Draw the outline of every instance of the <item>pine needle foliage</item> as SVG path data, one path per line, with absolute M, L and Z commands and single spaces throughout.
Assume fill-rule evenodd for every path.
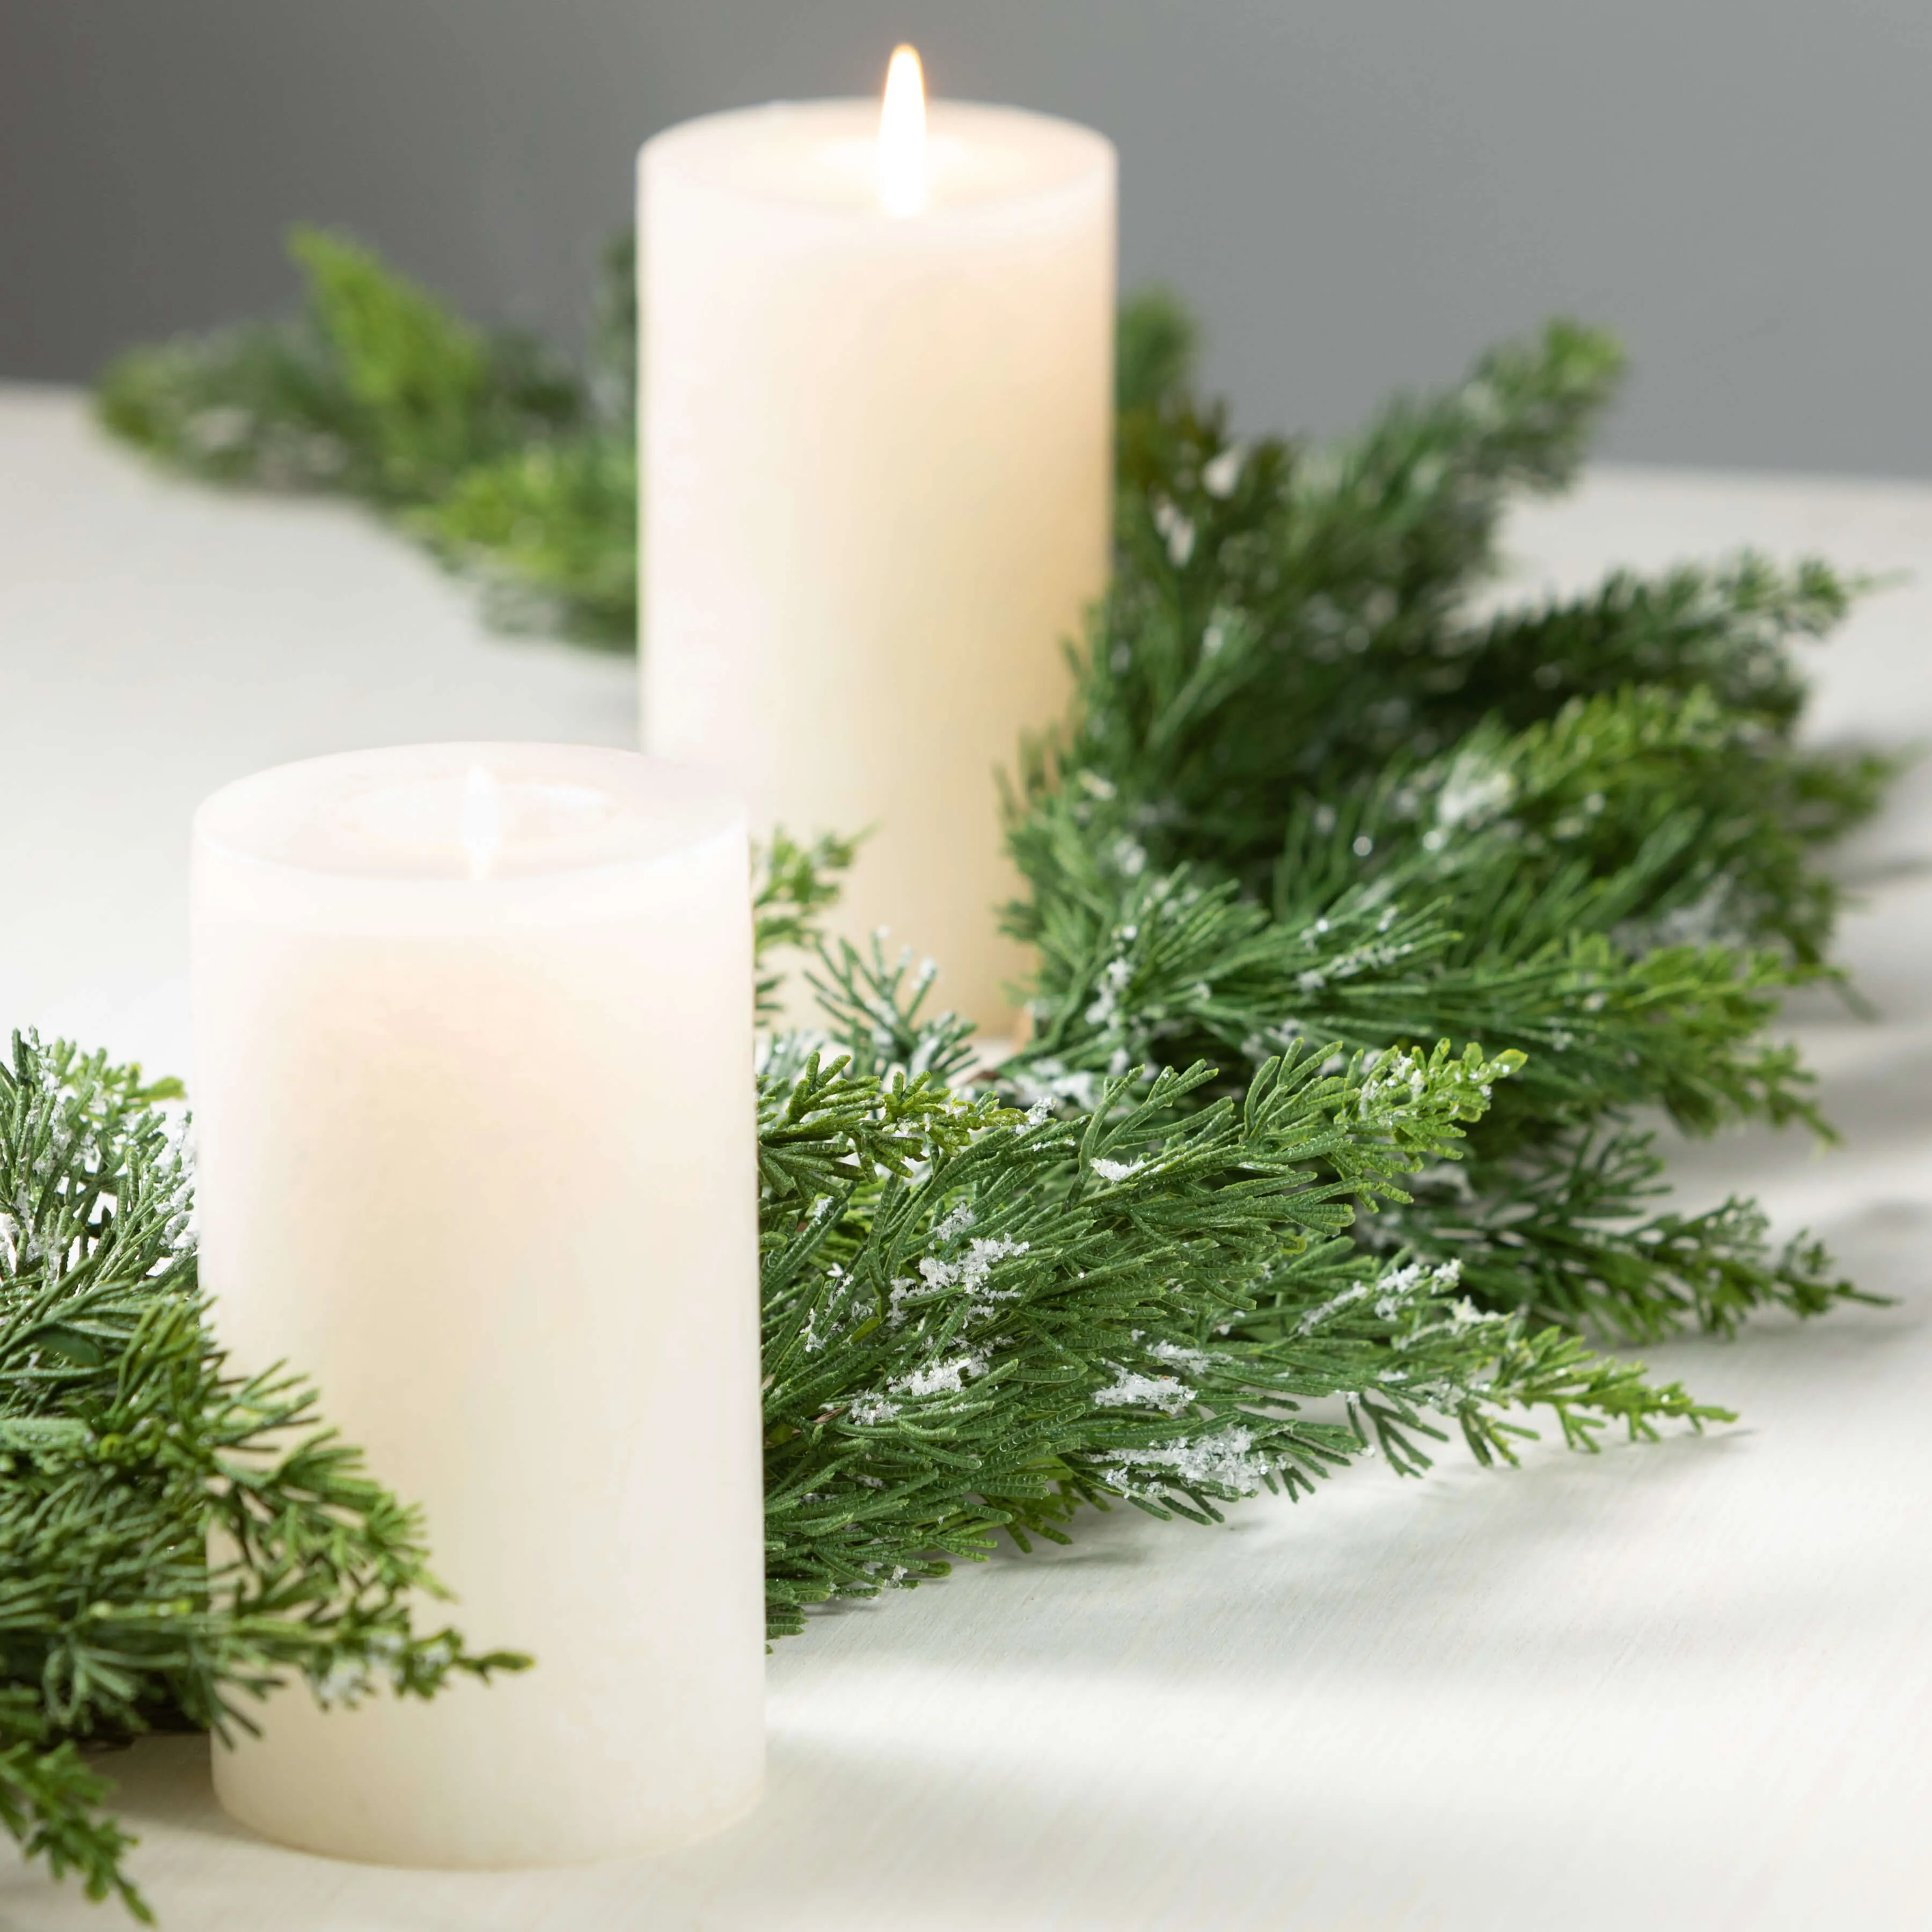
M 850 1050 L 794 1034 L 772 1042 L 759 1083 L 770 1629 L 796 1633 L 808 1605 L 926 1581 L 992 1549 L 994 1532 L 1063 1541 L 1078 1509 L 1123 1499 L 1156 1516 L 1215 1521 L 1226 1502 L 1268 1488 L 1295 1496 L 1372 1448 L 1411 1474 L 1451 1426 L 1483 1461 L 1514 1460 L 1540 1408 L 1573 1447 L 1728 1417 L 1556 1330 L 1480 1310 L 1457 1292 L 1457 1268 L 1394 1255 L 1366 1262 L 1345 1234 L 1361 1208 L 1404 1203 L 1412 1169 L 1448 1160 L 1520 1057 L 1467 1050 L 1325 1058 L 1297 1047 L 1261 1066 L 1240 1095 L 1214 1097 L 1209 1066 L 1104 1082 L 1089 1108 L 1016 1108 L 964 1082 L 967 1029 L 950 1014 L 921 1016 L 931 976 L 848 950 L 822 959 L 821 1005 Z M 18 1036 L 0 1087 L 0 1817 L 28 1852 L 146 1918 L 105 1778 L 87 1754 L 158 1729 L 249 1727 L 251 1702 L 296 1680 L 324 1702 L 434 1693 L 451 1676 L 522 1667 L 514 1654 L 470 1655 L 455 1630 L 417 1631 L 410 1600 L 436 1594 L 420 1523 L 316 1418 L 313 1394 L 292 1375 L 228 1375 L 196 1286 L 187 1168 L 158 1103 L 179 1091 L 68 1047 Z M 850 848 L 827 842 L 766 854 L 756 895 L 761 951 L 805 941 Z
M 1168 347 L 1138 364 L 1150 387 L 1123 398 L 1117 574 L 1076 668 L 1078 694 L 1068 729 L 1028 751 L 1010 807 L 1011 844 L 1029 888 L 1008 923 L 1040 952 L 1030 1045 L 1004 1072 L 1014 1093 L 1084 1102 L 1126 1068 L 1214 1064 L 1229 1091 L 1292 1043 L 1310 1040 L 1372 1054 L 1448 1036 L 1527 1058 L 1471 1136 L 1466 1161 L 1421 1178 L 1412 1202 L 1360 1226 L 1357 1239 L 1450 1262 L 1480 1306 L 1612 1339 L 1651 1341 L 1690 1324 L 1726 1333 L 1755 1306 L 1814 1314 L 1854 1293 L 1814 1242 L 1769 1246 L 1762 1214 L 1741 1200 L 1694 1217 L 1655 1211 L 1664 1166 L 1649 1114 L 1700 1134 L 1753 1118 L 1826 1132 L 1796 1052 L 1766 1036 L 1785 992 L 1824 976 L 1838 896 L 1818 850 L 1871 812 L 1890 770 L 1882 759 L 1798 746 L 1803 686 L 1790 649 L 1837 623 L 1856 587 L 1816 560 L 1784 568 L 1753 555 L 1646 578 L 1622 571 L 1586 597 L 1497 608 L 1498 527 L 1510 498 L 1568 484 L 1622 367 L 1610 339 L 1566 322 L 1487 356 L 1456 388 L 1389 405 L 1360 438 L 1329 449 L 1230 437 L 1223 410 L 1192 395 L 1167 301 L 1136 327 Z
M 58 1876 L 72 1871 L 92 1898 L 116 1896 L 139 1918 L 150 1916 L 122 1863 L 130 1840 L 105 1809 L 110 1788 L 94 1754 L 154 1729 L 250 1727 L 249 1705 L 280 1683 L 304 1681 L 325 1700 L 350 1701 L 375 1686 L 427 1697 L 455 1672 L 486 1677 L 523 1659 L 467 1653 L 456 1630 L 418 1631 L 411 1618 L 412 1594 L 436 1594 L 418 1520 L 364 1472 L 359 1454 L 318 1422 L 312 1391 L 291 1375 L 239 1378 L 226 1372 L 196 1288 L 188 1169 L 157 1102 L 179 1094 L 170 1083 L 143 1085 L 138 1070 L 16 1034 L 0 1082 L 0 1822 Z M 230 1553 L 211 1565 L 210 1536 Z
M 607 248 L 588 363 L 563 434 L 532 438 L 462 472 L 441 496 L 424 503 L 406 519 L 406 527 L 450 567 L 480 585 L 490 620 L 504 629 L 552 634 L 593 648 L 629 653 L 638 636 L 638 516 L 635 428 L 636 316 L 634 246 L 627 232 Z
M 306 286 L 304 311 L 293 319 L 253 322 L 127 352 L 106 369 L 97 386 L 96 410 L 106 428 L 173 467 L 212 482 L 260 488 L 332 492 L 368 501 L 479 585 L 491 617 L 507 628 L 547 630 L 603 648 L 632 649 L 635 632 L 635 488 L 632 410 L 634 316 L 628 237 L 612 245 L 588 370 L 580 373 L 523 334 L 479 330 L 346 236 L 298 226 L 288 245 Z
M 1370 1453 L 1412 1474 L 1454 1434 L 1482 1462 L 1514 1461 L 1538 1420 L 1573 1448 L 1724 1417 L 1599 1345 L 1732 1328 L 1766 1306 L 1816 1316 L 1856 1294 L 1814 1243 L 1772 1246 L 1753 1203 L 1684 1215 L 1667 1206 L 1657 1115 L 1692 1133 L 1756 1119 L 1824 1132 L 1807 1070 L 1767 1030 L 1791 987 L 1828 979 L 1836 892 L 1818 854 L 1872 809 L 1890 772 L 1881 760 L 1804 748 L 1794 646 L 1828 632 L 1857 589 L 1824 565 L 1744 558 L 1610 577 L 1587 596 L 1507 602 L 1497 595 L 1498 530 L 1510 499 L 1568 484 L 1622 368 L 1609 338 L 1567 322 L 1493 352 L 1451 391 L 1396 400 L 1342 445 L 1240 441 L 1190 386 L 1196 328 L 1170 294 L 1124 310 L 1119 341 L 1118 522 L 1113 586 L 1072 661 L 1077 694 L 1064 730 L 1020 752 L 1007 819 L 1025 890 L 1006 920 L 1037 951 L 1028 1043 L 992 1067 L 913 957 L 816 941 L 852 842 L 774 837 L 752 880 L 762 1022 L 780 1012 L 778 954 L 803 953 L 820 1027 L 767 1039 L 758 1082 L 770 1629 L 795 1633 L 812 1605 L 925 1582 L 995 1543 L 1066 1540 L 1088 1506 L 1205 1522 L 1262 1490 L 1298 1496 Z M 424 1585 L 422 1526 L 317 1425 L 300 1384 L 226 1380 L 194 1291 L 184 1174 L 139 1075 L 23 1041 L 6 1083 L 9 1342 L 0 1354 L 10 1636 L 0 1694 L 0 1815 L 29 1848 L 136 1908 L 86 1745 L 166 1723 L 222 1725 L 273 1675 L 353 1694 L 374 1674 L 407 1692 L 510 1663 L 410 1629 L 403 1593 Z M 218 481 L 341 490 L 376 503 L 483 585 L 494 616 L 628 648 L 635 627 L 630 261 L 619 246 L 588 373 L 471 327 L 343 238 L 305 233 L 294 244 L 311 291 L 303 318 L 134 353 L 104 380 L 104 418 L 164 460 Z M 211 1572 L 201 1552 L 218 1523 L 237 1554 Z
M 850 1055 L 796 1036 L 776 1042 L 760 1082 L 768 1612 L 774 1636 L 800 1630 L 805 1605 L 928 1580 L 957 1557 L 983 1557 L 1003 1529 L 1024 1550 L 1036 1538 L 1064 1543 L 1078 1509 L 1123 1500 L 1156 1516 L 1218 1521 L 1223 1504 L 1268 1490 L 1298 1496 L 1372 1448 L 1400 1473 L 1420 1473 L 1447 1421 L 1482 1461 L 1516 1460 L 1517 1444 L 1536 1432 L 1517 1412 L 1546 1409 L 1573 1448 L 1593 1448 L 1607 1426 L 1648 1437 L 1660 1423 L 1729 1418 L 1558 1330 L 1480 1310 L 1458 1291 L 1456 1263 L 1430 1266 L 1402 1253 L 1369 1259 L 1346 1234 L 1360 1210 L 1408 1201 L 1402 1178 L 1421 1163 L 1455 1160 L 1465 1129 L 1519 1062 L 1474 1047 L 1334 1059 L 1296 1048 L 1263 1063 L 1239 1094 L 1207 1097 L 1219 1083 L 1207 1064 L 1102 1082 L 1089 1108 L 1012 1108 L 907 1066 L 858 1072 L 884 1010 L 899 1011 L 915 1064 L 958 1025 L 944 1016 L 922 1032 L 884 965 L 846 952 L 844 973 L 866 980 L 874 1006 Z
M 578 428 L 586 402 L 577 377 L 526 336 L 480 332 L 351 239 L 323 230 L 294 228 L 288 248 L 307 285 L 306 312 L 292 320 L 250 323 L 126 352 L 102 375 L 96 404 L 106 427 L 193 475 L 250 487 L 340 491 L 394 508 L 434 501 L 470 469 Z

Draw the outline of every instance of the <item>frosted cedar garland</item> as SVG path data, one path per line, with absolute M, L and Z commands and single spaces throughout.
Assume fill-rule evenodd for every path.
M 485 1676 L 522 1659 L 468 1654 L 455 1631 L 413 1629 L 408 1594 L 430 1589 L 420 1524 L 317 1420 L 312 1393 L 290 1375 L 241 1379 L 225 1374 L 196 1284 L 190 1177 L 179 1139 L 155 1104 L 179 1094 L 172 1082 L 143 1086 L 137 1070 L 16 1035 L 0 1073 L 0 1817 L 26 1851 L 148 1916 L 121 1862 L 129 1840 L 103 1808 L 110 1787 L 80 1750 L 150 1730 L 245 1725 L 252 1698 L 278 1682 L 305 1675 L 320 1695 L 350 1700 L 372 1686 L 428 1696 L 454 1672 Z M 233 1556 L 211 1568 L 209 1532 L 221 1532 Z
M 1189 388 L 1190 328 L 1171 301 L 1148 299 L 1123 315 L 1118 549 L 1108 605 L 1076 653 L 1077 698 L 1065 729 L 1016 758 L 1009 829 L 1027 890 L 1006 920 L 1040 950 L 1029 1043 L 988 1076 L 908 960 L 818 947 L 812 929 L 851 848 L 773 838 L 754 882 L 766 1017 L 788 950 L 818 986 L 822 1028 L 769 1041 L 759 1081 L 770 1628 L 796 1632 L 809 1604 L 922 1582 L 1010 1534 L 1064 1539 L 1089 1504 L 1203 1519 L 1263 1487 L 1298 1493 L 1371 1449 L 1412 1474 L 1451 1430 L 1484 1460 L 1510 1457 L 1539 1409 L 1570 1445 L 1723 1416 L 1596 1345 L 1735 1323 L 1768 1303 L 1811 1315 L 1854 1292 L 1812 1245 L 1772 1250 L 1750 1202 L 1690 1217 L 1662 1208 L 1661 1160 L 1636 1111 L 1660 1105 L 1693 1132 L 1754 1116 L 1820 1128 L 1803 1068 L 1764 1033 L 1784 989 L 1827 974 L 1834 893 L 1815 852 L 1874 808 L 1886 773 L 1877 760 L 1796 749 L 1802 692 L 1787 646 L 1842 616 L 1849 589 L 1826 568 L 1738 560 L 1493 616 L 1472 615 L 1509 494 L 1569 482 L 1618 370 L 1605 338 L 1566 325 L 1487 358 L 1459 390 L 1392 405 L 1349 445 L 1238 444 Z M 428 1579 L 424 1528 L 323 1429 L 302 1384 L 226 1377 L 195 1288 L 188 1178 L 160 1088 L 67 1047 L 22 1040 L 0 1076 L 0 1545 L 8 1615 L 0 1712 L 0 1814 L 28 1850 L 142 1912 L 87 1744 L 235 1721 L 278 1678 L 345 1697 L 518 1665 L 412 1626 L 405 1597 Z M 134 352 L 103 380 L 104 418 L 177 466 L 235 484 L 340 489 L 377 502 L 484 584 L 497 617 L 627 644 L 635 620 L 626 265 L 617 251 L 598 364 L 583 377 L 528 344 L 477 332 L 348 242 L 310 232 L 296 242 L 312 288 L 305 316 Z M 239 1554 L 211 1573 L 204 1538 L 218 1523 Z

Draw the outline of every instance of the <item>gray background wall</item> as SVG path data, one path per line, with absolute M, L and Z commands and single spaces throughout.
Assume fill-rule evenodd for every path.
M 574 329 L 601 237 L 627 218 L 632 150 L 644 136 L 689 114 L 778 95 L 872 92 L 895 38 L 919 44 L 935 90 L 1064 112 L 1109 131 L 1123 154 L 1123 275 L 1172 279 L 1205 315 L 1211 376 L 1249 425 L 1340 428 L 1388 386 L 1447 378 L 1487 340 L 1564 309 L 1622 330 L 1640 370 L 1609 446 L 1633 459 L 1932 476 L 1932 0 L 0 0 L 0 376 L 77 380 L 123 344 L 285 304 L 293 293 L 278 236 L 293 218 L 346 224 L 479 315 Z

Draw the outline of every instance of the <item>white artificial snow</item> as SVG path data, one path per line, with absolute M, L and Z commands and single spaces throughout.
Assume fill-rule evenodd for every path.
M 1199 1373 L 1216 1366 L 1218 1358 L 1208 1351 L 1193 1348 L 1172 1341 L 1163 1340 L 1154 1343 L 1148 1352 L 1156 1359 Z
M 1454 760 L 1437 796 L 1436 813 L 1438 829 L 1446 831 L 1481 824 L 1505 809 L 1515 795 L 1515 782 L 1510 772 L 1479 756 L 1466 752 Z
M 1131 962 L 1122 956 L 1111 961 L 1100 974 L 1096 995 L 1082 1015 L 1087 1023 L 1096 1028 L 1105 1027 L 1114 1018 L 1120 1007 L 1120 997 L 1131 982 L 1134 970 Z
M 1304 1336 L 1310 1334 L 1343 1309 L 1365 1298 L 1371 1292 L 1372 1284 L 1358 1282 L 1305 1313 L 1298 1326 L 1298 1334 Z
M 928 1256 L 917 1264 L 928 1288 L 934 1291 L 956 1286 L 970 1295 L 981 1295 L 991 1269 L 998 1261 L 1027 1253 L 1030 1244 L 1003 1237 L 974 1238 L 964 1257 L 952 1263 Z
M 1246 454 L 1244 447 L 1238 444 L 1229 446 L 1202 467 L 1201 480 L 1203 487 L 1210 496 L 1223 500 L 1231 496 L 1238 483 Z
M 1182 1486 L 1214 1488 L 1246 1496 L 1262 1489 L 1274 1467 L 1268 1457 L 1254 1449 L 1252 1432 L 1244 1426 L 1234 1426 L 1205 1437 L 1186 1439 L 1153 1448 L 1114 1451 L 1106 1473 L 1124 1488 L 1136 1488 L 1134 1471 L 1153 1471 Z
M 889 1386 L 892 1391 L 918 1400 L 937 1394 L 960 1392 L 970 1377 L 986 1372 L 987 1364 L 983 1357 L 968 1353 L 946 1361 L 932 1363 L 894 1380 Z
M 1155 1377 L 1124 1368 L 1118 1368 L 1114 1383 L 1096 1391 L 1092 1399 L 1096 1406 L 1146 1406 L 1157 1407 L 1169 1415 L 1177 1414 L 1196 1398 L 1196 1391 L 1172 1376 Z
M 970 1202 L 961 1201 L 949 1212 L 934 1231 L 934 1240 L 943 1243 L 952 1238 L 974 1224 L 976 1216 Z
M 1156 496 L 1153 502 L 1153 520 L 1165 541 L 1170 559 L 1177 567 L 1184 567 L 1192 556 L 1196 534 L 1194 524 L 1165 496 Z

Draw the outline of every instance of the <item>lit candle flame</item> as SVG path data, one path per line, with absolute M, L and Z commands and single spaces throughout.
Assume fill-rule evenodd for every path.
M 902 44 L 893 51 L 889 66 L 880 116 L 878 155 L 878 184 L 880 202 L 889 214 L 902 218 L 919 212 L 926 200 L 926 105 L 922 74 L 919 56 L 910 45 Z
M 502 842 L 501 790 L 491 773 L 482 766 L 472 765 L 466 776 L 461 803 L 460 837 L 467 858 L 471 878 L 479 880 L 488 877 Z

